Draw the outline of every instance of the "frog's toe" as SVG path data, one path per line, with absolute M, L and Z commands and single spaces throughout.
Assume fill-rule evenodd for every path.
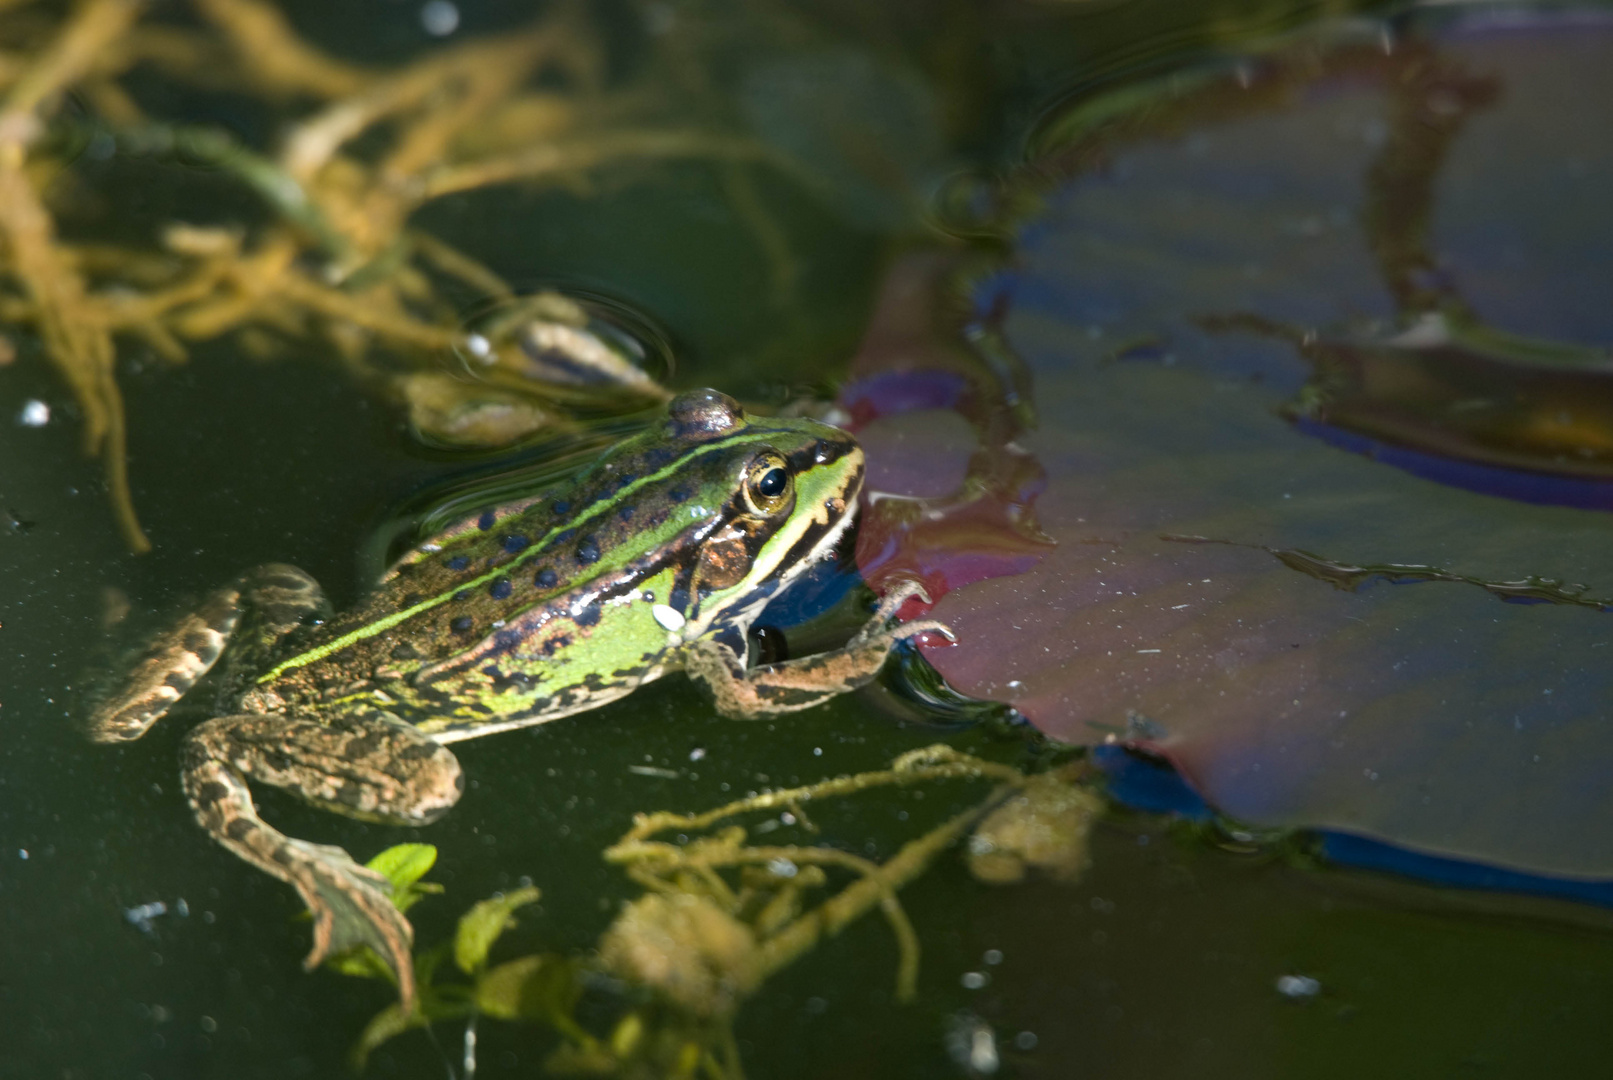
M 907 640 L 925 633 L 938 633 L 945 637 L 949 642 L 957 642 L 957 637 L 953 630 L 945 623 L 935 620 L 916 620 L 903 624 L 892 631 L 892 636 L 899 640 Z
M 908 600 L 916 598 L 928 606 L 932 601 L 929 593 L 921 581 L 910 579 L 901 579 L 880 597 L 879 603 L 872 621 L 883 622 L 892 618 Z
M 343 849 L 287 838 L 279 862 L 292 870 L 292 879 L 313 918 L 313 945 L 303 964 L 310 970 L 332 956 L 363 946 L 368 946 L 394 971 L 404 1012 L 412 1012 L 416 1001 L 411 953 L 412 926 L 392 902 L 390 885 L 385 877 L 358 864 Z

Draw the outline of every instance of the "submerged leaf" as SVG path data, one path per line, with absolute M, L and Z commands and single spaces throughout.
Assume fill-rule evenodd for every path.
M 433 883 L 421 883 L 420 879 L 431 869 L 437 859 L 437 849 L 432 845 L 420 843 L 404 843 L 386 849 L 379 853 L 366 864 L 368 868 L 384 875 L 392 885 L 392 901 L 399 911 L 406 911 L 426 895 L 441 893 L 442 887 Z
M 422 1012 L 405 1013 L 399 1004 L 394 1003 L 376 1014 L 366 1026 L 349 1054 L 349 1060 L 354 1070 L 361 1071 L 366 1067 L 370 1054 L 381 1045 L 393 1038 L 415 1028 L 427 1026 L 429 1019 Z
M 489 950 L 503 932 L 515 924 L 512 914 L 518 908 L 537 901 L 542 893 L 538 888 L 529 886 L 479 902 L 460 919 L 454 942 L 454 957 L 459 969 L 472 975 L 483 967 Z

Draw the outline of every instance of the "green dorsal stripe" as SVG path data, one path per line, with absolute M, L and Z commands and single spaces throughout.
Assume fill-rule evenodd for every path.
M 451 599 L 459 591 L 488 583 L 517 569 L 526 562 L 545 556 L 549 547 L 560 533 L 581 528 L 644 487 L 669 478 L 685 468 L 691 460 L 736 446 L 766 442 L 775 432 L 769 429 L 757 430 L 748 425 L 741 432 L 695 447 L 657 471 L 640 478 L 619 490 L 614 497 L 597 499 L 572 519 L 555 527 L 511 561 L 481 576 L 456 585 L 452 591 L 424 600 L 284 661 L 257 679 L 258 684 L 270 682 L 289 670 L 310 664 L 357 643 L 384 632 Z

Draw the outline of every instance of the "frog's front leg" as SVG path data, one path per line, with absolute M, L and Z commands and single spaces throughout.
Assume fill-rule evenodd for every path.
M 906 581 L 883 596 L 877 610 L 860 632 L 842 648 L 746 670 L 743 658 L 723 643 L 709 640 L 690 643 L 684 647 L 683 663 L 686 674 L 709 685 L 720 712 L 729 717 L 744 718 L 798 711 L 860 687 L 874 680 L 896 643 L 925 632 L 939 632 L 951 639 L 953 633 L 942 623 L 932 620 L 918 620 L 892 627 L 887 624 L 904 602 L 913 596 L 929 601 L 921 584 Z
M 230 653 L 240 663 L 250 662 L 247 653 L 262 653 L 307 616 L 326 613 L 328 605 L 317 582 L 297 567 L 285 564 L 269 564 L 244 572 L 236 581 L 213 592 L 199 605 L 153 641 L 117 691 L 101 702 L 88 717 L 88 732 L 94 741 L 106 743 L 137 740 L 213 667 L 247 615 L 241 633 L 250 640 Z
M 296 887 L 313 917 L 314 943 L 305 963 L 310 970 L 328 956 L 367 944 L 394 970 L 404 1010 L 413 1010 L 415 992 L 411 959 L 412 929 L 391 900 L 387 879 L 355 862 L 342 848 L 289 838 L 259 818 L 246 782 L 248 778 L 285 788 L 320 806 L 367 820 L 421 826 L 443 815 L 463 791 L 463 776 L 452 753 L 426 736 L 376 714 L 339 717 L 330 724 L 264 713 L 218 717 L 199 726 L 186 739 L 182 753 L 184 786 L 197 819 L 219 843 L 248 862 Z

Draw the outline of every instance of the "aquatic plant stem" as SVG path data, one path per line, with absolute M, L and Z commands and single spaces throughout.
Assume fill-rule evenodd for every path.
M 863 877 L 760 943 L 755 963 L 756 986 L 810 951 L 822 938 L 834 936 L 876 904 L 881 907 L 897 936 L 900 956 L 896 987 L 897 1001 L 909 1001 L 915 994 L 920 949 L 916 933 L 896 899 L 896 893 L 925 870 L 939 853 L 954 843 L 1014 790 L 1004 785 L 974 808 L 962 812 L 905 846 L 884 864 L 870 864 Z

